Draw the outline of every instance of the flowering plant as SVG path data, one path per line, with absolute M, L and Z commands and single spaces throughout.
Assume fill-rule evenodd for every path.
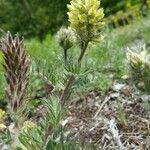
M 139 52 L 134 52 L 129 49 L 128 48 L 127 57 L 129 61 L 130 67 L 132 78 L 134 82 L 137 87 L 144 90 L 145 91 L 149 92 L 150 90 L 150 76 L 149 78 L 150 72 L 150 55 L 147 50 L 146 51 L 145 44 L 142 48 L 141 46 L 141 51 Z

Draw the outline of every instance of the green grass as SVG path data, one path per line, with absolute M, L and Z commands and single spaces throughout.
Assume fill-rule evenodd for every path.
M 91 89 L 104 90 L 108 89 L 111 82 L 111 75 L 119 77 L 128 74 L 128 70 L 126 62 L 126 47 L 132 43 L 137 39 L 141 39 L 145 41 L 145 43 L 150 43 L 150 27 L 149 29 L 150 21 L 150 17 L 142 18 L 133 22 L 132 24 L 109 31 L 109 29 L 105 28 L 104 32 L 105 39 L 95 46 L 90 45 L 86 53 L 85 58 L 83 62 L 83 68 L 87 66 L 93 72 L 87 76 L 82 88 L 83 90 L 88 89 L 93 90 Z M 40 70 L 46 70 L 47 76 L 48 74 L 48 79 L 52 81 L 56 86 L 59 89 L 63 88 L 63 84 L 65 84 L 63 73 L 64 69 L 62 58 L 62 51 L 55 42 L 54 36 L 48 35 L 45 40 L 41 42 L 37 39 L 30 39 L 25 41 L 26 47 L 29 54 L 32 62 L 32 66 L 39 67 Z M 0 65 L 0 99 L 4 98 L 3 94 L 4 92 L 4 81 L 2 65 Z M 79 48 L 75 47 L 69 50 L 70 57 L 77 58 L 79 54 Z M 0 53 L 0 62 L 2 62 L 2 57 Z M 34 64 L 33 62 L 34 59 Z

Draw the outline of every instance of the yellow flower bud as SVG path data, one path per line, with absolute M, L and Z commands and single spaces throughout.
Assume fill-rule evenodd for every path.
M 128 49 L 127 57 L 130 63 L 131 67 L 130 66 L 131 72 L 131 73 L 133 80 L 134 81 L 136 86 L 140 89 L 144 90 L 149 93 L 150 91 L 150 77 L 149 79 L 150 71 L 150 52 L 149 54 L 147 50 L 146 52 L 145 44 L 141 49 L 141 51 L 139 52 L 134 52 Z
M 6 126 L 4 124 L 0 123 L 0 131 L 4 130 L 5 128 L 6 130 Z
M 147 64 L 149 64 L 150 67 L 150 54 L 148 54 L 147 50 L 146 52 L 145 44 L 142 48 L 141 52 L 137 53 L 132 51 L 128 49 L 127 57 L 129 61 L 133 64 L 137 64 L 136 65 L 138 64 L 139 66 Z
M 5 110 L 4 112 L 1 108 L 0 111 L 0 122 L 2 120 L 5 114 Z
M 27 132 L 27 131 L 36 127 L 36 124 L 31 121 L 26 121 L 23 126 L 23 131 Z
M 140 58 L 138 54 L 129 50 L 128 49 L 127 57 L 130 62 L 132 66 L 132 67 L 137 68 L 139 68 L 142 64 L 141 58 Z

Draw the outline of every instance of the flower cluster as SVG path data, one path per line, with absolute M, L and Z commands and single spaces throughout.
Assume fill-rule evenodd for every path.
M 98 0 L 72 0 L 70 5 L 67 5 L 69 10 L 68 14 L 69 18 L 70 26 L 74 29 L 75 29 L 78 35 L 80 36 L 81 40 L 85 42 L 85 43 L 90 42 L 96 42 L 100 40 L 101 38 L 99 31 L 103 27 L 104 23 L 102 20 L 104 16 L 104 13 L 103 8 L 100 8 L 100 1 Z

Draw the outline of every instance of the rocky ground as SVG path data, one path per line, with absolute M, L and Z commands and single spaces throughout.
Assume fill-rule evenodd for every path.
M 76 102 L 70 106 L 68 111 L 67 116 L 61 123 L 66 127 L 66 135 L 75 138 L 79 139 L 81 143 L 95 144 L 99 147 L 95 149 L 106 150 L 114 150 L 118 149 L 122 150 L 123 149 L 128 150 L 132 149 L 133 150 L 150 150 L 150 95 L 146 95 L 142 94 L 142 95 L 132 86 L 131 86 L 129 81 L 125 82 L 115 81 L 110 89 L 105 93 L 93 91 L 86 95 L 84 100 Z

